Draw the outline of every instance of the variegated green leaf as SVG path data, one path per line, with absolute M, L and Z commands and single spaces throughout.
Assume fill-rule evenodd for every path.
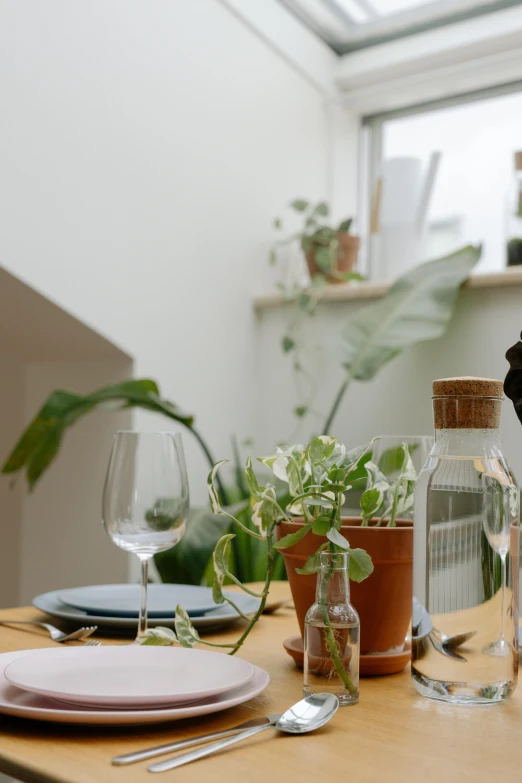
M 171 629 L 166 627 L 157 626 L 157 627 L 148 629 L 143 636 L 140 637 L 139 644 L 143 646 L 169 646 L 174 644 L 177 640 L 176 633 Z
M 228 565 L 230 541 L 235 538 L 235 534 L 225 534 L 218 542 L 213 553 L 214 575 L 214 580 L 212 589 L 213 593 L 213 599 L 216 603 L 220 604 L 224 603 L 225 599 L 222 593 L 222 589 L 228 570 Z
M 199 634 L 193 626 L 187 613 L 182 606 L 178 604 L 176 608 L 175 625 L 175 629 L 178 641 L 180 645 L 187 648 L 191 648 L 200 642 Z
M 228 460 L 222 460 L 214 465 L 207 478 L 207 487 L 212 509 L 213 513 L 218 514 L 223 512 L 219 500 L 219 496 L 214 483 L 217 472 L 222 465 L 228 462 Z
M 244 470 L 246 482 L 250 493 L 251 499 L 257 501 L 261 499 L 261 495 L 262 489 L 259 485 L 256 477 L 252 467 L 252 461 L 249 456 L 246 461 L 245 472 Z

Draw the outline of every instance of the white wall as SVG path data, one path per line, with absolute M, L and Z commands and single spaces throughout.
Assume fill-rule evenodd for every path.
M 254 330 L 251 296 L 269 285 L 266 258 L 272 217 L 294 196 L 324 197 L 327 185 L 327 131 L 322 96 L 217 0 L 85 0 L 75 3 L 65 0 L 0 0 L 0 93 L 3 102 L 0 129 L 0 262 L 95 327 L 135 358 L 135 375 L 157 378 L 164 394 L 197 416 L 197 422 L 219 458 L 229 454 L 229 434 L 249 435 L 252 431 L 257 373 L 252 349 Z M 193 442 L 188 449 L 192 497 L 198 504 L 206 499 L 204 480 L 207 468 Z M 137 426 L 156 426 L 142 416 L 137 418 Z
M 11 480 L 4 478 L 0 483 L 0 522 L 2 534 L 2 544 L 0 548 L 0 606 L 12 606 L 18 601 L 18 586 L 21 543 L 21 527 L 23 495 L 22 482 L 17 482 L 13 488 Z M 0 385 L 0 443 L 14 445 L 24 423 L 24 368 L 22 362 L 15 357 L 3 351 L 0 346 L 0 363 L 2 383 Z M 7 455 L 1 454 L 2 459 Z
M 34 596 L 50 590 L 80 585 L 127 581 L 128 556 L 109 541 L 101 521 L 101 497 L 114 431 L 131 427 L 131 412 L 99 411 L 81 421 L 67 433 L 56 461 L 42 477 L 35 490 L 24 495 L 20 536 L 17 601 L 22 605 L 29 604 Z M 87 393 L 92 389 L 120 381 L 132 374 L 132 362 L 122 358 L 109 361 L 32 363 L 25 367 L 24 421 L 32 420 L 44 400 L 55 388 L 73 388 L 80 393 Z
M 410 435 L 431 434 L 433 430 L 431 402 L 433 379 L 466 375 L 503 379 L 509 367 L 504 357 L 506 350 L 518 340 L 522 325 L 520 306 L 522 287 L 515 285 L 511 288 L 465 290 L 461 292 L 454 319 L 443 338 L 417 346 L 390 362 L 371 383 L 354 383 L 347 391 L 331 433 L 351 447 L 367 442 L 377 435 Z M 291 376 L 291 361 L 280 353 L 279 342 L 290 312 L 284 306 L 263 311 L 258 316 L 257 352 L 259 365 L 258 403 L 259 409 L 258 430 L 260 434 L 258 453 L 270 453 L 274 442 L 291 436 L 294 442 L 303 442 L 314 431 L 319 433 L 344 375 L 334 357 L 343 323 L 354 310 L 366 303 L 323 303 L 315 319 L 309 319 L 306 325 L 309 346 L 320 345 L 325 349 L 318 352 L 319 381 L 315 407 L 324 414 L 293 432 L 295 420 L 292 415 L 297 399 Z M 518 479 L 522 483 L 522 430 L 509 399 L 504 405 L 502 440 L 505 453 Z

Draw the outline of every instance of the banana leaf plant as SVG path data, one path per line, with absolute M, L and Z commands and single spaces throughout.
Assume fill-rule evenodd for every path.
M 344 371 L 344 377 L 334 398 L 322 429 L 323 434 L 328 434 L 331 430 L 345 394 L 352 381 L 369 382 L 389 362 L 408 348 L 422 342 L 435 339 L 443 335 L 451 320 L 461 285 L 468 277 L 481 255 L 481 246 L 468 246 L 452 254 L 417 266 L 398 279 L 383 298 L 356 311 L 343 326 L 337 357 Z M 311 389 L 311 395 L 305 396 L 294 410 L 297 417 L 302 419 L 312 411 L 317 381 L 303 363 L 304 339 L 295 332 L 295 325 L 292 321 L 292 328 L 282 339 L 283 352 L 293 355 L 293 368 L 297 378 L 301 378 Z M 313 288 L 301 293 L 304 309 L 313 301 L 312 315 L 322 294 Z

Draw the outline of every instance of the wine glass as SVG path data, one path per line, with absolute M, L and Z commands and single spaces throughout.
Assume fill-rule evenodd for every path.
M 507 482 L 505 473 L 495 471 L 493 465 L 493 470 L 485 470 L 481 477 L 483 492 L 483 501 L 482 518 L 484 532 L 491 548 L 500 556 L 501 564 L 501 578 L 500 582 L 501 598 L 500 610 L 501 624 L 500 639 L 484 647 L 482 652 L 497 657 L 504 657 L 511 654 L 511 645 L 505 638 L 505 616 L 505 596 L 507 576 L 506 562 L 510 547 L 510 527 L 518 509 L 518 489 Z
M 402 443 L 407 445 L 416 473 L 419 474 L 433 446 L 434 440 L 433 436 L 382 436 L 373 443 L 372 460 L 390 482 L 399 477 L 403 459 Z
M 118 431 L 115 436 L 106 476 L 103 494 L 103 520 L 106 531 L 115 544 L 126 551 L 136 554 L 141 562 L 141 582 L 139 616 L 137 640 L 147 631 L 147 593 L 149 561 L 154 554 L 170 549 L 180 541 L 185 532 L 189 506 L 189 490 L 181 434 L 169 432 L 150 432 Z

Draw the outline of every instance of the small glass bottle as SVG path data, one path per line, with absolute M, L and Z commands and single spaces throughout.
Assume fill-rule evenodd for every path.
M 411 670 L 414 686 L 422 695 L 455 703 L 480 704 L 504 701 L 513 691 L 517 684 L 518 659 L 519 490 L 503 454 L 499 434 L 501 415 L 503 384 L 498 380 L 462 377 L 436 380 L 433 385 L 435 444 L 418 478 L 415 494 L 414 530 L 412 648 Z
M 307 613 L 305 619 L 304 648 L 304 694 L 308 695 L 320 692 L 332 692 L 339 698 L 341 706 L 357 703 L 359 696 L 359 685 L 360 625 L 358 614 L 350 602 L 348 571 L 349 554 L 346 552 L 334 553 L 327 551 L 320 554 L 320 567 L 317 578 L 316 600 Z
M 510 266 L 522 265 L 522 151 L 517 151 L 514 155 L 515 170 L 508 194 L 506 233 L 507 265 Z

